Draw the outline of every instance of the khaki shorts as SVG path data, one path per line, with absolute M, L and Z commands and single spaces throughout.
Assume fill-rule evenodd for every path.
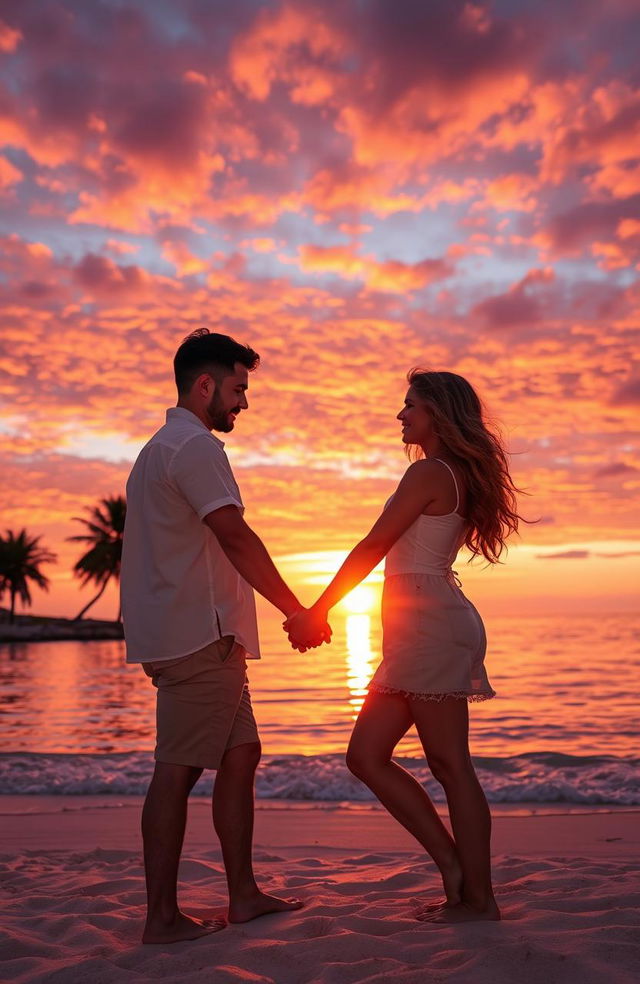
M 252 708 L 246 674 L 245 650 L 230 636 L 225 636 L 193 654 L 175 659 L 142 663 L 143 669 L 157 689 L 157 741 L 154 758 L 160 762 L 218 770 L 226 750 L 239 745 L 260 741 Z

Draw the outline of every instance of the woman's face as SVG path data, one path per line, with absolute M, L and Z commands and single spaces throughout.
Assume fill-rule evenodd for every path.
M 425 403 L 419 398 L 413 387 L 410 387 L 406 395 L 404 405 L 397 418 L 402 424 L 402 439 L 405 444 L 419 445 L 426 450 L 437 439 L 435 431 L 432 413 Z

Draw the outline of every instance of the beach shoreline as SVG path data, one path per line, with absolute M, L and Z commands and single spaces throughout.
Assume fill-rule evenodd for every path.
M 139 796 L 21 796 L 0 796 L 0 823 L 3 853 L 30 850 L 91 850 L 96 848 L 134 851 L 140 847 L 139 824 L 143 798 Z M 586 812 L 543 812 L 544 804 L 535 803 L 526 814 L 521 803 L 507 812 L 493 812 L 493 850 L 496 855 L 519 854 L 578 856 L 640 859 L 640 809 L 614 809 Z M 337 804 L 300 804 L 297 808 L 288 801 L 257 800 L 254 844 L 261 847 L 328 848 L 417 852 L 421 850 L 415 840 L 381 808 L 353 808 Z M 193 851 L 210 849 L 218 843 L 213 832 L 208 798 L 191 796 L 184 848 Z

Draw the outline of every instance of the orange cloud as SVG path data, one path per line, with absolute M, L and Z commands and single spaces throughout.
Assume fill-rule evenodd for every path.
M 349 164 L 331 170 L 325 169 L 318 171 L 309 182 L 304 192 L 304 198 L 321 213 L 330 213 L 337 210 L 367 209 L 377 215 L 382 216 L 405 210 L 410 211 L 418 211 L 424 204 L 424 196 L 390 190 L 392 185 L 397 182 L 397 174 L 393 175 L 383 168 L 370 168 Z
M 371 289 L 398 292 L 418 289 L 430 283 L 450 276 L 453 271 L 451 264 L 445 259 L 426 259 L 412 264 L 396 260 L 378 261 L 372 256 L 359 256 L 353 246 L 322 247 L 309 244 L 300 248 L 300 263 L 303 269 L 320 272 L 330 272 L 346 278 L 362 278 Z
M 231 76 L 235 83 L 254 99 L 263 101 L 268 97 L 275 82 L 281 79 L 291 84 L 293 100 L 310 106 L 325 102 L 332 94 L 331 74 L 318 63 L 327 56 L 339 56 L 347 50 L 346 37 L 324 17 L 322 9 L 286 2 L 275 9 L 264 8 L 248 31 L 237 38 L 232 46 L 229 60 Z
M 22 172 L 13 165 L 4 157 L 0 157 L 0 189 L 5 189 L 15 184 L 22 179 Z
M 486 201 L 494 207 L 502 210 L 531 211 L 537 207 L 538 201 L 537 193 L 539 188 L 538 181 L 534 178 L 521 174 L 508 174 L 489 182 L 485 191 Z
M 21 30 L 12 28 L 0 19 L 0 52 L 9 53 L 15 51 L 23 37 Z
M 110 252 L 118 256 L 134 253 L 139 250 L 139 246 L 123 240 L 108 239 L 105 244 L 105 249 Z
M 181 277 L 204 272 L 208 270 L 210 266 L 210 262 L 193 254 L 183 242 L 167 240 L 162 245 L 162 251 L 164 256 L 174 265 L 177 275 Z
M 572 170 L 587 163 L 593 172 L 589 180 L 595 188 L 605 188 L 614 195 L 626 196 L 635 192 L 628 187 L 618 188 L 616 183 L 607 179 L 624 172 L 623 163 L 640 152 L 638 138 L 640 119 L 640 91 L 618 79 L 592 91 L 587 100 L 579 100 L 578 95 L 584 96 L 584 82 L 581 94 L 574 88 L 574 99 L 567 105 L 561 118 L 557 119 L 546 143 L 542 172 L 545 179 L 558 183 Z

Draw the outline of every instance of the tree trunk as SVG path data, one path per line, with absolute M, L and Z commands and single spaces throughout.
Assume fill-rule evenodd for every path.
M 91 606 L 97 602 L 104 592 L 108 583 L 108 580 L 103 583 L 103 584 L 98 593 L 78 614 L 72 621 L 77 621 L 81 619 Z
M 15 618 L 15 610 L 16 592 L 11 588 L 10 597 L 10 618 L 9 620 L 10 624 L 14 624 Z

